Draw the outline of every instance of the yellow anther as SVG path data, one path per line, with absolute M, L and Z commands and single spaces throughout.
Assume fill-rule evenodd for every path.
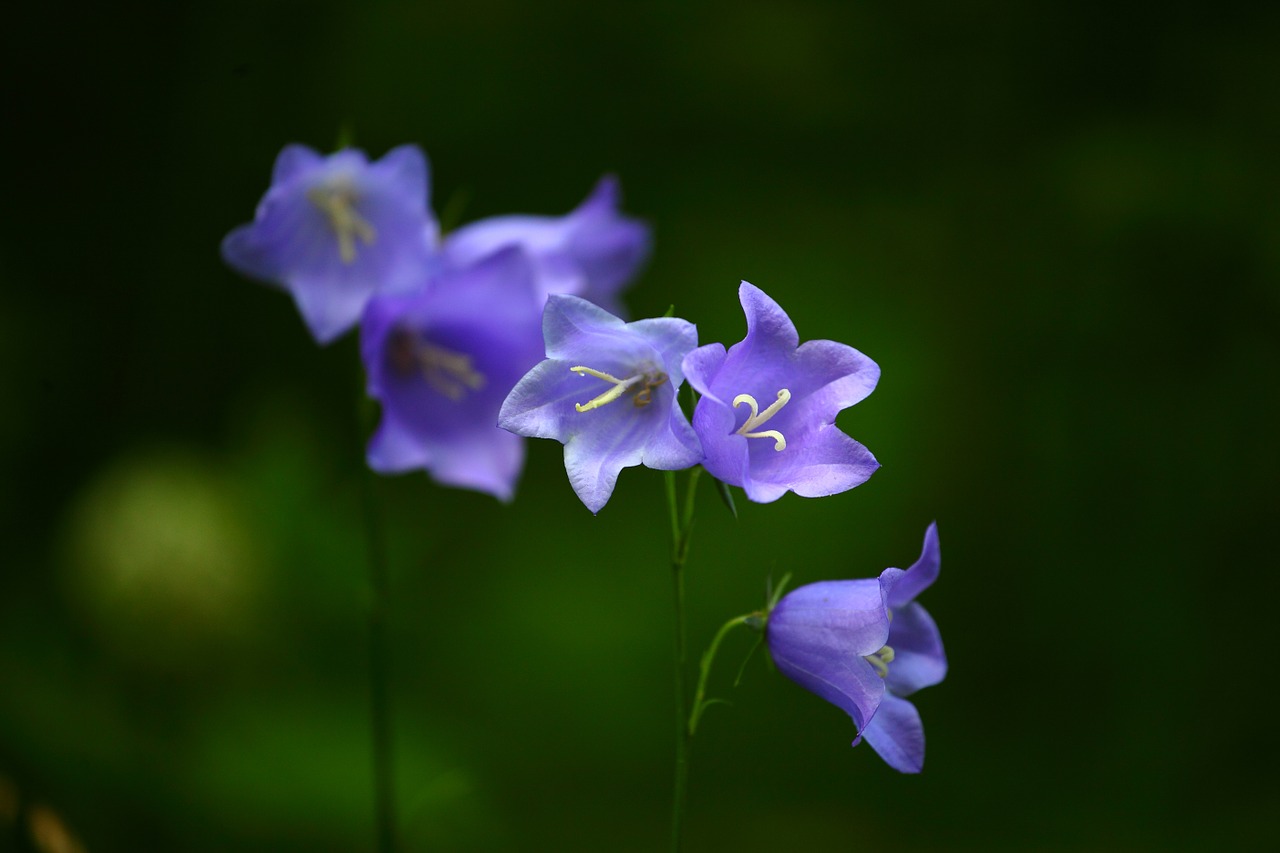
M 875 669 L 881 678 L 886 678 L 888 671 L 888 664 L 894 660 L 895 656 L 894 650 L 890 646 L 885 645 L 876 653 L 864 657 Z
M 327 216 L 330 225 L 337 236 L 341 260 L 347 264 L 354 262 L 356 255 L 356 239 L 369 246 L 376 239 L 376 232 L 372 225 L 353 208 L 358 195 L 353 187 L 343 181 L 311 188 L 307 193 L 307 198 Z
M 777 430 L 755 430 L 768 421 L 784 407 L 791 398 L 790 390 L 784 388 L 777 392 L 777 399 L 761 413 L 755 398 L 748 394 L 739 394 L 733 400 L 733 407 L 736 408 L 744 403 L 750 406 L 750 414 L 736 433 L 747 438 L 772 438 L 775 442 L 775 451 L 783 451 L 786 447 L 786 440 L 782 433 Z

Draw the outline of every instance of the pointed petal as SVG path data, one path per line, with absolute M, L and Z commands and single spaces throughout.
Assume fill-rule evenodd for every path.
M 568 362 L 548 358 L 534 367 L 517 383 L 502 404 L 498 423 L 501 428 L 522 436 L 544 438 L 565 441 L 571 432 L 568 421 L 577 413 L 573 406 L 575 402 L 584 403 L 591 397 L 585 377 L 571 372 Z
M 621 469 L 642 464 L 642 448 L 632 437 L 633 428 L 613 431 L 597 430 L 575 434 L 566 442 L 564 453 L 566 471 L 572 487 L 587 508 L 595 515 L 600 511 L 611 496 Z
M 627 328 L 646 340 L 656 351 L 664 366 L 672 386 L 677 388 L 685 381 L 682 366 L 683 358 L 697 347 L 697 330 L 695 325 L 683 319 L 671 317 L 638 320 L 627 324 Z
M 836 413 L 861 401 L 873 391 L 880 376 L 880 369 L 876 363 L 853 347 L 827 340 L 813 340 L 802 344 L 796 352 L 795 379 L 791 388 L 801 406 L 807 410 L 807 416 L 829 423 L 834 422 Z
M 702 448 L 692 427 L 678 404 L 674 393 L 671 402 L 671 414 L 663 428 L 650 438 L 643 452 L 643 465 L 656 470 L 682 470 L 698 464 L 703 460 Z
M 715 395 L 711 387 L 712 383 L 724 364 L 726 357 L 726 349 L 722 343 L 712 343 L 697 348 L 685 356 L 682 362 L 682 368 L 684 376 L 701 396 L 715 399 L 727 407 L 729 401 L 722 400 Z
M 712 476 L 726 484 L 743 487 L 747 478 L 750 449 L 746 438 L 735 433 L 735 416 L 731 408 L 709 394 L 699 400 L 694 412 L 693 427 L 701 443 L 705 457 L 703 465 Z M 763 496 L 763 489 L 753 500 L 760 502 L 769 502 Z M 686 360 L 686 369 L 691 363 Z M 692 364 L 697 369 L 697 361 Z
M 935 521 L 927 528 L 920 557 L 908 570 L 886 569 L 881 576 L 887 602 L 891 608 L 899 608 L 914 600 L 918 594 L 933 584 L 940 571 L 940 549 Z
M 370 440 L 366 454 L 367 461 L 371 469 L 383 474 L 398 473 L 426 467 L 431 463 L 432 455 L 417 436 L 394 419 L 384 414 L 381 422 Z
M 751 460 L 746 482 L 762 493 L 791 490 L 802 497 L 820 497 L 839 493 L 863 484 L 880 466 L 870 451 L 831 424 L 822 425 L 808 435 L 790 433 L 785 427 L 787 422 L 779 420 L 788 441 L 786 449 L 780 452 L 774 450 L 772 441 L 756 439 L 750 448 Z
M 915 706 L 907 700 L 886 691 L 870 724 L 863 732 L 865 739 L 890 767 L 904 773 L 917 773 L 921 771 L 924 759 L 925 742 L 922 722 Z
M 428 467 L 434 479 L 444 484 L 488 493 L 504 502 L 509 502 L 514 495 L 515 485 L 523 466 L 525 450 L 523 438 L 497 428 L 478 425 L 467 442 L 453 442 L 436 455 L 436 462 Z
M 543 333 L 546 344 L 547 358 L 570 360 L 578 354 L 600 347 L 601 337 L 605 343 L 611 338 L 626 339 L 622 331 L 626 325 L 622 320 L 584 299 L 570 295 L 552 294 L 547 300 L 543 316 Z
M 775 349 L 790 354 L 799 344 L 798 332 L 789 317 L 777 303 L 759 288 L 743 280 L 740 286 L 739 297 L 747 320 L 748 332 L 746 338 L 738 345 L 749 351 L 757 347 Z
M 939 631 L 933 619 L 919 603 L 912 602 L 900 608 L 893 609 L 888 644 L 894 651 L 894 658 L 888 667 L 887 683 L 890 690 L 897 695 L 906 697 L 922 688 L 941 683 L 947 672 L 947 661 Z

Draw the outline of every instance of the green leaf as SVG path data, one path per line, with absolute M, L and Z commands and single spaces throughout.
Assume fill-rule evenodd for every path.
M 738 516 L 735 503 L 729 485 L 717 479 L 715 481 L 718 493 L 722 501 L 731 513 L 734 519 L 737 520 Z

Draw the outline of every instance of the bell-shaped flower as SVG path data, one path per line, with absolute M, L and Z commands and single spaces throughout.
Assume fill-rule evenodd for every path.
M 413 293 L 378 295 L 369 302 L 361 325 L 361 351 L 368 377 L 368 394 L 382 404 L 382 420 L 367 449 L 368 464 L 384 474 L 424 468 L 440 483 L 489 493 L 504 501 L 510 499 L 524 460 L 523 439 L 495 426 L 503 399 L 524 373 L 541 358 L 540 303 L 534 289 L 532 268 L 521 250 L 513 249 L 488 257 L 472 267 L 441 272 L 425 287 Z
M 698 464 L 703 457 L 696 435 L 678 404 L 677 393 L 683 381 L 681 359 L 697 345 L 696 326 L 678 318 L 654 318 L 627 323 L 580 297 L 554 294 L 548 298 L 542 320 L 547 357 L 520 380 L 502 405 L 498 425 L 519 435 L 553 439 L 563 443 L 566 468 L 574 492 L 594 514 L 609 500 L 621 468 L 639 465 L 661 470 L 678 470 Z
M 784 675 L 845 711 L 852 717 L 858 734 L 852 744 L 856 745 L 864 738 L 890 766 L 902 772 L 920 772 L 924 758 L 924 730 L 916 707 L 904 697 L 921 688 L 938 683 L 945 677 L 947 665 L 939 632 L 930 615 L 913 599 L 937 578 L 940 564 L 936 525 L 929 525 L 920 559 L 907 571 L 889 567 L 875 580 L 826 581 L 803 586 L 782 597 L 767 616 L 766 638 L 773 661 Z
M 428 207 L 428 166 L 421 149 L 408 144 L 391 150 L 381 159 L 370 163 L 362 151 L 346 148 L 326 157 L 300 144 L 285 147 L 276 160 L 270 188 L 259 203 L 254 221 L 229 232 L 222 244 L 222 255 L 229 265 L 248 276 L 282 287 L 293 296 L 306 324 L 318 342 L 327 344 L 357 323 L 368 300 L 374 293 L 391 292 L 415 286 L 427 274 L 438 237 L 436 222 Z
M 865 739 L 890 766 L 902 772 L 919 772 L 923 766 L 925 746 L 923 727 L 917 708 L 906 697 L 918 690 L 941 682 L 947 673 L 947 661 L 938 628 L 929 613 L 913 599 L 937 578 L 941 566 L 936 523 L 927 528 L 920 557 L 907 571 L 890 567 L 881 574 L 880 580 L 891 621 L 886 645 L 890 651 L 884 666 L 885 692 L 877 712 L 863 732 Z
M 619 293 L 634 277 L 650 252 L 650 230 L 643 222 L 621 215 L 618 209 L 620 193 L 617 178 L 605 175 L 581 205 L 565 216 L 506 215 L 479 220 L 450 233 L 443 242 L 442 252 L 447 263 L 466 266 L 501 248 L 516 245 L 525 249 L 534 261 L 537 286 L 543 297 L 555 293 L 578 295 L 615 314 L 622 314 Z
M 853 347 L 827 340 L 808 341 L 801 346 L 796 328 L 781 307 L 757 287 L 743 281 L 739 296 L 747 321 L 747 337 L 727 350 L 719 343 L 702 346 L 684 359 L 684 373 L 701 396 L 692 422 L 706 454 L 704 467 L 721 482 L 742 487 L 750 500 L 771 503 L 790 490 L 804 497 L 826 496 L 848 490 L 866 481 L 880 465 L 868 450 L 833 425 L 838 412 L 864 399 L 874 388 L 881 372 L 875 363 Z
M 874 578 L 820 582 L 799 587 L 781 598 L 768 615 L 766 637 L 771 657 L 779 670 L 790 679 L 840 708 L 851 716 L 858 734 L 853 743 L 857 744 L 880 704 L 885 690 L 885 683 L 873 662 L 885 646 L 891 629 L 879 581 Z

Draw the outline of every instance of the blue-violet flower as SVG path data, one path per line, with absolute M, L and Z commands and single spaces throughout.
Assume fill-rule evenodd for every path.
M 832 495 L 864 483 L 880 465 L 867 449 L 834 426 L 835 414 L 865 398 L 874 388 L 881 372 L 874 362 L 852 347 L 822 339 L 799 344 L 798 332 L 782 308 L 758 288 L 745 281 L 740 286 L 740 300 L 747 320 L 747 337 L 727 350 L 719 343 L 702 346 L 684 359 L 684 373 L 701 396 L 692 422 L 706 454 L 704 467 L 721 482 L 743 487 L 750 500 L 771 503 L 789 490 L 806 497 Z
M 442 250 L 446 263 L 465 266 L 501 248 L 514 245 L 522 246 L 534 260 L 537 286 L 543 296 L 555 293 L 578 295 L 615 314 L 623 314 L 619 293 L 634 276 L 648 256 L 650 245 L 649 227 L 637 220 L 622 216 L 618 211 L 620 190 L 616 177 L 604 176 L 581 205 L 565 216 L 506 215 L 479 220 L 450 233 L 443 242 Z
M 379 295 L 370 300 L 362 320 L 361 351 L 368 376 L 368 394 L 383 404 L 382 420 L 369 445 L 367 455 L 370 467 L 384 474 L 422 468 L 442 483 L 490 493 L 502 500 L 510 500 L 524 460 L 523 439 L 496 427 L 501 403 L 518 379 L 541 358 L 540 304 L 535 292 L 531 267 L 522 250 L 511 249 L 486 258 L 472 267 L 441 272 L 424 288 L 411 293 Z
M 921 558 L 907 571 L 891 567 L 874 579 L 819 582 L 801 587 L 783 597 L 767 617 L 766 636 L 772 658 L 784 675 L 850 714 L 858 731 L 854 746 L 864 738 L 890 766 L 902 772 L 919 772 L 923 766 L 925 742 L 922 723 L 914 705 L 904 697 L 923 687 L 938 683 L 946 676 L 947 662 L 936 623 L 913 598 L 935 581 L 941 564 L 935 524 L 927 529 Z
M 428 207 L 428 166 L 421 149 L 410 144 L 396 148 L 371 164 L 362 151 L 346 148 L 326 157 L 303 145 L 287 145 L 277 158 L 270 187 L 257 208 L 255 220 L 228 233 L 221 246 L 225 262 L 250 277 L 278 285 L 292 294 L 305 322 L 318 343 L 328 343 L 356 324 L 368 300 L 375 292 L 390 292 L 418 285 L 429 268 L 438 237 L 436 222 Z
M 566 469 L 574 491 L 592 513 L 598 513 L 611 496 L 621 469 L 641 464 L 658 470 L 676 470 L 691 467 L 703 459 L 697 437 L 678 404 L 677 392 L 683 381 L 681 359 L 698 345 L 695 325 L 677 318 L 654 318 L 627 323 L 580 297 L 553 294 L 547 300 L 542 322 L 547 357 L 515 385 L 501 409 L 498 425 L 519 435 L 553 439 L 563 443 Z
M 866 740 L 890 766 L 902 772 L 919 772 L 923 766 L 925 746 L 923 727 L 919 714 L 913 703 L 905 698 L 920 689 L 940 683 L 947 673 L 947 660 L 938 628 L 929 613 L 913 599 L 933 583 L 940 571 L 940 554 L 936 525 L 931 523 L 926 532 L 920 557 L 907 571 L 891 567 L 880 574 L 880 581 L 891 622 L 887 645 L 890 657 L 884 663 L 885 692 L 877 712 L 863 732 Z

